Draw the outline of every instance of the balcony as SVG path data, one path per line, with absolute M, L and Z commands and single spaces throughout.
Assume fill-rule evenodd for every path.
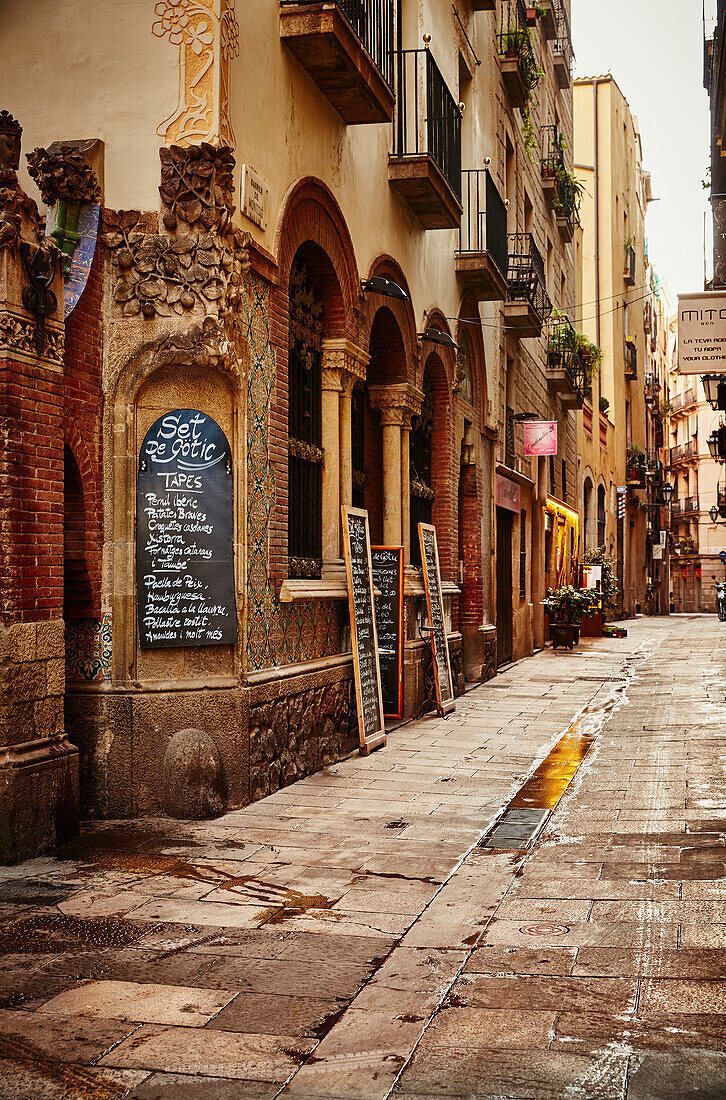
M 557 125 L 549 125 L 541 128 L 542 140 L 541 165 L 542 185 L 545 196 L 549 204 L 553 209 L 557 208 L 559 197 L 559 181 L 566 171 L 564 152 L 564 139 Z
M 636 281 L 636 260 L 635 249 L 631 243 L 626 243 L 625 250 L 625 259 L 623 276 L 625 284 L 630 287 L 634 286 Z
M 458 248 L 456 252 L 456 272 L 463 286 L 474 293 L 479 301 L 494 301 L 507 299 L 508 242 L 507 237 L 507 209 L 488 170 L 464 170 L 462 178 L 463 217 L 459 232 Z
M 547 378 L 548 388 L 559 395 L 564 408 L 582 408 L 588 382 L 585 364 L 580 352 L 575 331 L 567 317 L 555 317 L 550 323 L 548 333 L 547 360 Z
M 389 158 L 389 182 L 425 229 L 456 228 L 460 226 L 462 212 L 461 141 L 461 113 L 450 92 L 431 53 L 428 49 L 401 51 L 396 58 L 396 86 L 397 92 L 394 123 L 394 149 Z
M 697 401 L 697 394 L 695 388 L 689 388 L 683 395 L 681 408 L 684 410 Z
M 683 404 L 683 394 L 675 394 L 671 399 L 671 415 L 672 415 L 680 410 Z
M 531 234 L 510 234 L 508 238 L 508 299 L 504 310 L 507 327 L 514 330 L 519 338 L 540 337 L 544 325 L 551 315 L 552 305 L 546 287 L 544 263 Z
M 632 380 L 637 379 L 637 347 L 633 340 L 626 339 L 624 345 L 624 372 L 626 379 Z
M 670 448 L 669 458 L 670 460 L 670 466 L 674 466 L 682 460 L 683 456 L 683 449 L 682 445 L 677 445 Z
M 470 0 L 470 5 L 473 11 L 496 11 L 496 0 Z
M 653 309 L 651 301 L 647 300 L 644 305 L 644 330 L 645 334 L 651 334 L 653 331 Z
M 568 17 L 562 0 L 556 0 L 556 36 L 553 42 L 553 62 L 555 75 L 559 88 L 564 90 L 570 86 L 572 78 L 573 49 Z
M 691 496 L 684 499 L 682 503 L 683 505 L 681 513 L 683 515 L 693 514 L 699 512 L 699 498 Z
M 550 41 L 554 40 L 557 36 L 557 12 L 562 0 L 538 0 L 539 16 L 539 22 L 545 40 Z
M 651 373 L 647 373 L 645 376 L 644 388 L 646 403 L 651 407 L 657 406 L 660 389 L 660 385 L 656 377 Z
M 391 122 L 394 109 L 394 20 L 395 0 L 280 0 L 280 38 L 346 124 L 363 124 Z
M 527 10 L 524 0 L 505 0 L 502 7 L 500 28 L 498 36 L 498 52 L 500 68 L 506 93 L 512 108 L 526 108 L 530 94 L 540 81 L 540 69 L 535 58 L 532 42 L 532 30 L 527 25 Z
M 684 444 L 675 446 L 670 449 L 670 465 L 672 466 L 681 462 L 697 457 L 698 453 L 698 446 L 696 440 L 692 439 Z

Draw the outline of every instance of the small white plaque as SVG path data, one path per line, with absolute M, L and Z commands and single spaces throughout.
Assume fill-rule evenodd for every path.
M 268 189 L 251 166 L 244 164 L 241 167 L 241 213 L 264 230 L 267 226 L 267 211 Z

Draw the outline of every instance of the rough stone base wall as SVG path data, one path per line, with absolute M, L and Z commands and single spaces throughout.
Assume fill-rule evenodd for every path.
M 5 746 L 27 742 L 38 738 L 51 737 L 63 731 L 63 700 L 65 680 L 64 641 L 64 625 L 61 618 L 36 622 L 19 622 L 9 625 L 0 625 L 0 681 L 2 688 L 0 695 L 0 745 Z
M 335 682 L 299 690 L 307 677 L 294 678 L 286 687 L 290 693 L 252 704 L 250 710 L 250 801 L 255 801 L 344 757 L 358 746 L 358 734 L 353 702 L 354 687 L 347 669 L 345 677 Z

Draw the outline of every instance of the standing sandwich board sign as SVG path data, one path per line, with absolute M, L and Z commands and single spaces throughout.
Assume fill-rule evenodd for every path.
M 346 568 L 360 744 L 360 753 L 365 756 L 386 742 L 375 612 L 372 561 L 367 511 L 342 505 L 342 511 L 344 552 Z
M 428 524 L 418 523 L 422 566 L 432 644 L 434 676 L 439 714 L 443 716 L 455 709 L 455 701 L 448 643 L 444 619 L 442 590 L 436 532 L 435 526 Z

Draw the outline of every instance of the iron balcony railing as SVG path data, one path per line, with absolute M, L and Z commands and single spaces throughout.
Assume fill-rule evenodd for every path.
M 699 501 L 698 497 L 691 496 L 684 499 L 683 504 L 682 514 L 687 514 L 697 512 L 699 511 Z
M 698 452 L 698 445 L 696 439 L 691 439 L 683 446 L 683 458 L 686 459 L 697 456 Z
M 566 64 L 567 70 L 571 75 L 574 55 L 569 21 L 564 3 L 560 0 L 555 0 L 556 33 L 556 37 L 553 43 L 553 53 L 555 60 L 560 59 Z
M 535 57 L 532 41 L 532 32 L 527 23 L 527 6 L 524 0 L 503 0 L 500 11 L 500 19 L 498 37 L 498 46 L 500 57 L 507 58 L 516 58 L 525 85 L 530 92 L 539 83 L 541 72 Z
M 630 285 L 634 285 L 635 281 L 636 256 L 634 247 L 628 243 L 625 250 L 624 278 Z
M 577 336 L 571 323 L 566 316 L 557 316 L 550 321 L 547 338 L 548 366 L 554 369 L 565 369 L 569 378 L 572 390 L 584 397 L 590 383 L 587 370 L 577 342 Z
M 526 300 L 543 323 L 548 320 L 552 312 L 552 304 L 546 289 L 546 284 L 544 262 L 531 234 L 525 233 L 509 234 L 508 241 L 509 254 L 507 276 L 510 300 Z
M 429 49 L 400 51 L 397 55 L 397 93 L 394 126 L 394 158 L 428 154 L 437 165 L 457 199 L 461 202 L 461 113 Z
M 646 399 L 651 400 L 657 400 L 660 388 L 660 385 L 656 377 L 651 373 L 646 373 L 644 386 Z
M 694 388 L 690 388 L 683 394 L 682 405 L 684 409 L 688 406 L 692 404 L 697 400 L 697 396 L 696 392 Z
M 672 515 L 677 516 L 682 514 L 683 508 L 683 502 L 680 500 L 673 500 L 671 507 Z
M 336 6 L 345 17 L 389 87 L 394 88 L 394 68 L 395 46 L 394 40 L 395 12 L 395 0 L 333 0 Z M 281 0 L 282 6 L 319 4 L 321 0 Z
M 483 168 L 462 171 L 461 199 L 464 211 L 459 231 L 458 251 L 462 253 L 489 253 L 504 279 L 507 275 L 508 259 L 507 224 L 507 208 L 489 172 Z
M 564 154 L 564 139 L 557 125 L 542 126 L 541 170 L 543 179 L 551 179 L 558 181 L 566 169 Z
M 683 394 L 677 394 L 672 397 L 671 402 L 671 413 L 674 413 L 680 409 L 683 403 Z
M 637 347 L 634 342 L 626 339 L 624 348 L 625 370 L 626 378 L 633 379 L 637 378 Z

